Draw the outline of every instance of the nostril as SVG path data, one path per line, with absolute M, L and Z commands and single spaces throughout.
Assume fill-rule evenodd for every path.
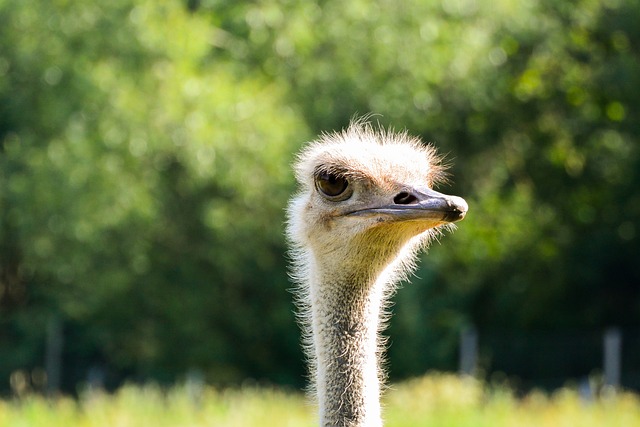
M 413 195 L 407 192 L 402 192 L 398 194 L 393 199 L 395 204 L 414 204 L 418 203 L 418 198 Z

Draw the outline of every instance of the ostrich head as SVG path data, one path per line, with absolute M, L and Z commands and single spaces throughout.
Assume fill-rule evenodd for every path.
M 438 227 L 463 219 L 468 209 L 465 201 L 460 197 L 444 195 L 431 189 L 446 179 L 444 169 L 435 149 L 406 134 L 374 129 L 367 123 L 355 122 L 343 133 L 325 134 L 300 153 L 294 171 L 302 189 L 289 206 L 289 236 L 295 244 L 313 252 L 315 256 L 329 261 L 327 267 L 333 269 L 348 268 L 355 274 L 377 275 L 393 261 L 411 261 L 409 254 L 429 242 L 430 238 L 438 233 Z M 407 252 L 407 256 L 399 256 L 402 252 Z M 398 272 L 407 273 L 403 267 Z

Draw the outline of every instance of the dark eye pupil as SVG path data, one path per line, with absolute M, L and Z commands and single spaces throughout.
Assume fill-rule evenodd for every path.
M 333 174 L 327 173 L 323 173 L 318 176 L 317 181 L 318 187 L 321 192 L 330 197 L 337 196 L 343 193 L 346 189 L 348 185 L 348 181 L 344 178 Z

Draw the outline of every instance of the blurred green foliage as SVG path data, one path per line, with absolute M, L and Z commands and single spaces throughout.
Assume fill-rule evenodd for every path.
M 390 334 L 394 340 L 389 352 L 393 376 L 416 375 L 430 368 L 455 369 L 458 331 L 471 322 L 484 329 L 519 330 L 566 328 L 638 327 L 640 308 L 640 149 L 640 1 L 496 1 L 455 0 L 444 2 L 341 1 L 297 2 L 270 0 L 243 2 L 209 0 L 156 2 L 123 0 L 102 3 L 77 0 L 0 0 L 0 377 L 6 390 L 11 372 L 43 365 L 46 325 L 53 316 L 64 319 L 64 386 L 71 391 L 92 366 L 104 366 L 114 384 L 125 378 L 171 381 L 193 367 L 202 370 L 210 383 L 237 383 L 246 378 L 301 385 L 303 368 L 286 273 L 285 243 L 282 236 L 283 208 L 294 184 L 288 165 L 299 146 L 321 131 L 341 128 L 356 113 L 374 112 L 382 125 L 409 129 L 448 153 L 454 184 L 442 191 L 465 196 L 472 209 L 456 233 L 431 249 L 416 279 L 397 294 Z

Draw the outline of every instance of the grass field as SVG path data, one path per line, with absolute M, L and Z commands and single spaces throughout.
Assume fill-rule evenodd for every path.
M 300 393 L 264 388 L 248 388 L 223 391 L 205 387 L 196 394 L 186 386 L 164 389 L 154 386 L 125 386 L 114 394 L 100 393 L 86 393 L 76 400 L 69 398 L 47 399 L 37 395 L 0 401 L 0 426 L 95 427 L 111 427 L 166 426 L 179 427 L 212 426 L 221 427 L 316 426 L 315 408 Z M 640 396 L 629 393 L 617 393 L 589 402 L 581 400 L 576 390 L 564 389 L 552 394 L 532 393 L 518 400 L 505 387 L 494 387 L 469 379 L 461 379 L 452 375 L 432 374 L 421 378 L 395 385 L 387 392 L 384 400 L 386 426 L 408 427 L 435 426 L 441 427 L 486 426 L 541 427 L 590 426 L 617 427 L 640 426 Z

